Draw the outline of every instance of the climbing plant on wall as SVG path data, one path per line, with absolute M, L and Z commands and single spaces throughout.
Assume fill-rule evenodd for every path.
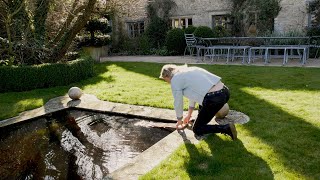
M 146 29 L 146 34 L 154 48 L 158 48 L 162 46 L 164 44 L 167 31 L 169 30 L 170 24 L 168 24 L 169 20 L 170 11 L 175 5 L 174 1 L 170 0 L 156 0 L 151 2 L 150 2 L 147 7 L 147 11 L 149 20 L 149 22 Z
M 274 19 L 278 14 L 281 9 L 280 4 L 280 0 L 233 0 L 233 8 L 231 13 L 231 17 L 233 25 L 232 31 L 233 35 L 242 36 L 246 36 L 250 25 L 254 25 L 256 28 L 258 34 L 264 34 L 273 31 Z
M 312 17 L 312 26 L 320 26 L 320 0 L 315 0 L 310 2 L 308 10 Z

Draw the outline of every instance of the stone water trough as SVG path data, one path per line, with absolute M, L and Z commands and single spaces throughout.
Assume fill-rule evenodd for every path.
M 87 94 L 83 94 L 79 100 L 73 100 L 68 96 L 63 96 L 52 99 L 46 103 L 43 107 L 21 113 L 17 116 L 6 120 L 0 121 L 0 128 L 8 127 L 17 124 L 39 117 L 43 116 L 67 109 L 88 110 L 96 112 L 111 113 L 111 114 L 124 115 L 128 116 L 161 121 L 161 123 L 157 125 L 165 127 L 164 125 L 170 123 L 172 124 L 171 128 L 174 127 L 175 113 L 173 110 L 141 106 L 129 105 L 98 100 L 94 95 Z M 135 179 L 151 170 L 163 160 L 165 159 L 183 143 L 193 143 L 195 144 L 199 141 L 195 139 L 192 131 L 188 129 L 179 132 L 173 129 L 173 132 L 130 160 L 129 162 L 107 175 L 106 179 Z M 231 122 L 241 124 L 243 124 L 249 121 L 249 117 L 243 113 L 232 110 L 230 110 L 227 116 L 223 119 L 218 119 L 212 123 L 216 123 L 223 124 Z M 151 122 L 149 125 L 154 126 Z M 198 112 L 194 112 L 195 116 Z

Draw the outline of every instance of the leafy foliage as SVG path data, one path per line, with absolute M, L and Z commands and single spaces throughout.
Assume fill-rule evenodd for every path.
M 215 26 L 213 29 L 213 33 L 215 37 L 225 37 L 229 35 L 229 33 L 227 31 L 225 27 L 221 26 Z
M 314 16 L 314 20 L 312 21 L 312 25 L 315 26 L 320 26 L 320 0 L 313 0 L 315 1 L 310 1 L 309 8 L 308 10 L 310 14 Z
M 232 30 L 232 35 L 242 36 L 246 35 L 247 29 L 251 24 L 255 24 L 257 28 L 259 33 L 262 34 L 273 31 L 274 19 L 278 14 L 281 9 L 280 4 L 280 0 L 233 0 L 233 8 L 231 13 L 232 25 L 233 23 Z M 257 17 L 257 19 L 253 18 Z
M 23 66 L 19 67 L 15 66 L 10 66 L 0 67 L 0 92 L 21 91 L 25 91 L 40 88 L 45 88 L 57 86 L 67 85 L 73 82 L 76 82 L 87 78 L 93 76 L 93 67 L 94 63 L 89 57 L 75 61 L 67 63 L 46 64 L 31 66 Z
M 310 36 L 320 36 L 320 26 L 316 27 L 312 27 L 307 30 L 307 35 Z
M 0 25 L 4 25 L 5 31 L 0 30 L 0 35 L 5 40 L 1 42 L 0 53 L 0 60 L 4 61 L 8 61 L 7 65 L 21 65 L 40 64 L 50 62 L 57 62 L 62 61 L 69 48 L 72 44 L 75 37 L 82 29 L 89 19 L 93 10 L 97 0 L 89 0 L 79 1 L 73 0 L 69 1 L 55 0 L 35 0 L 30 3 L 26 3 L 26 0 L 15 0 L 11 1 L 1 1 L 0 6 L 3 7 L 0 12 Z
M 183 54 L 184 50 L 184 49 L 186 46 L 186 44 L 184 36 L 184 32 L 183 30 L 179 28 L 176 28 L 169 31 L 168 32 L 166 39 L 166 46 L 169 52 L 171 52 L 173 54 Z
M 159 48 L 164 45 L 165 41 L 166 33 L 167 32 L 169 28 L 166 22 L 162 19 L 158 17 L 153 17 L 145 32 L 150 41 L 151 45 L 151 47 L 155 48 Z
M 102 46 L 109 45 L 111 42 L 111 37 L 107 34 L 110 33 L 112 30 L 110 25 L 109 27 L 108 19 L 104 18 L 92 18 L 85 26 L 85 30 L 90 33 L 90 37 L 89 37 L 85 34 L 76 38 L 77 45 L 78 47 L 89 46 Z
M 148 4 L 147 9 L 148 15 L 150 18 L 150 22 L 145 32 L 151 43 L 151 47 L 154 48 L 160 48 L 164 45 L 167 31 L 168 31 L 170 26 L 169 21 L 170 10 L 175 6 L 175 5 L 174 1 L 170 0 L 162 0 L 158 1 L 153 1 Z
M 197 37 L 204 38 L 210 38 L 215 37 L 214 33 L 212 29 L 206 26 L 200 26 L 194 31 L 194 35 Z
M 197 29 L 196 28 L 195 26 L 188 26 L 188 27 L 184 29 L 184 30 L 186 34 L 190 34 L 195 33 L 193 32 Z

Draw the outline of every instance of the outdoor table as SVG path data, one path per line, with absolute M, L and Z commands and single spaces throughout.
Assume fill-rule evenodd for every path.
M 235 51 L 238 50 L 242 51 L 242 55 L 238 56 L 241 57 L 242 57 L 242 63 L 244 63 L 245 59 L 245 57 L 247 57 L 248 50 L 250 49 L 250 46 L 235 46 L 221 45 L 218 45 L 214 46 L 210 46 L 205 48 L 206 52 L 204 55 L 204 59 L 206 57 L 211 57 L 212 63 L 214 57 L 226 56 L 227 60 L 226 59 L 226 63 L 228 63 L 231 55 L 232 62 L 234 59 L 235 55 Z M 226 54 L 223 54 L 224 49 L 226 52 L 227 50 Z M 216 50 L 218 50 L 217 52 L 216 54 Z
M 269 61 L 269 50 L 284 50 L 283 59 L 283 65 L 285 65 L 288 61 L 289 53 L 288 55 L 288 50 L 302 50 L 303 53 L 301 58 L 302 62 L 300 63 L 305 64 L 306 64 L 307 59 L 307 55 L 309 46 L 305 45 L 286 45 L 282 46 L 267 46 L 251 47 L 249 50 L 249 59 L 248 63 L 250 64 L 252 60 L 252 53 L 253 51 L 255 57 L 255 50 L 264 50 L 264 60 L 266 65 Z
M 304 45 L 309 45 L 310 43 L 310 37 L 306 37 L 301 36 L 297 37 L 228 37 L 210 38 L 198 38 L 203 42 L 204 42 L 209 46 L 215 45 L 211 42 L 217 41 L 215 42 L 227 41 L 232 42 L 229 44 L 236 45 L 241 45 L 243 41 L 252 40 L 258 41 L 259 42 L 263 42 L 264 45 L 271 45 L 273 40 L 296 40 L 305 41 Z
M 242 48 L 247 48 L 248 56 L 248 63 L 250 63 L 252 59 L 252 53 L 256 50 L 264 50 L 264 59 L 266 64 L 270 56 L 270 50 L 276 50 L 274 51 L 282 50 L 284 51 L 283 58 L 283 64 L 287 63 L 289 55 L 288 54 L 289 49 L 290 51 L 297 50 L 300 54 L 299 50 L 303 50 L 302 59 L 302 64 L 305 64 L 309 56 L 309 49 L 310 41 L 311 37 L 222 37 L 218 38 L 198 38 L 208 46 L 201 49 L 206 49 L 207 51 L 211 49 L 223 48 L 223 49 L 227 50 L 227 63 L 229 60 L 231 49 L 243 49 L 243 59 L 242 63 L 244 63 L 244 57 L 247 50 Z M 213 50 L 211 54 L 205 54 L 205 56 L 213 58 L 213 56 L 217 56 Z M 298 45 L 289 44 L 290 40 L 298 41 Z M 248 41 L 251 40 L 253 45 L 249 44 L 245 45 L 245 41 Z M 218 45 L 222 42 L 224 43 L 228 43 L 231 45 Z M 276 41 L 281 41 L 274 44 L 284 44 L 282 45 L 275 45 L 272 43 Z

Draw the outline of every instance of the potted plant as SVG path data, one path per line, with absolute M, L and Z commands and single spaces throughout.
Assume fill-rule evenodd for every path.
M 89 53 L 94 60 L 99 61 L 100 61 L 100 57 L 106 56 L 108 55 L 109 47 L 110 43 L 111 45 L 111 36 L 110 38 L 111 26 L 110 27 L 109 24 L 108 19 L 104 18 L 96 18 L 92 19 L 86 24 L 85 29 L 85 33 L 81 36 L 77 36 L 77 46 L 84 50 L 85 52 Z

